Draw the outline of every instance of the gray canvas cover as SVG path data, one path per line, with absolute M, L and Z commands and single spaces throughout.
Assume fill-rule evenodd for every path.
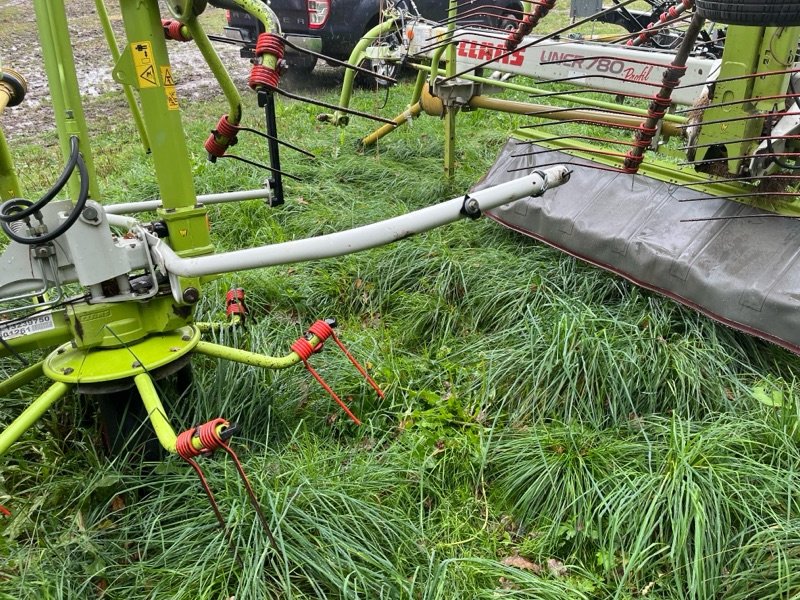
M 474 189 L 492 186 L 529 173 L 539 165 L 558 163 L 575 165 L 569 182 L 536 198 L 526 198 L 493 211 L 489 216 L 501 224 L 595 265 L 618 274 L 640 286 L 664 294 L 727 325 L 773 342 L 800 354 L 800 220 L 764 217 L 764 210 L 705 195 L 694 190 L 662 182 L 643 175 L 635 176 L 580 166 L 594 163 L 559 152 L 549 152 L 532 156 L 512 156 L 547 149 L 511 139 L 487 175 Z M 723 219 L 684 223 L 686 219 L 719 218 Z M 703 197 L 702 201 L 678 202 Z

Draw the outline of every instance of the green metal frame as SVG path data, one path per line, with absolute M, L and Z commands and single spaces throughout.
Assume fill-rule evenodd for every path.
M 6 396 L 44 376 L 52 382 L 49 388 L 29 405 L 19 417 L 0 431 L 0 457 L 56 402 L 75 387 L 128 379 L 136 386 L 162 447 L 174 454 L 176 437 L 149 373 L 196 352 L 263 368 L 284 369 L 302 361 L 294 351 L 282 357 L 267 356 L 200 341 L 201 330 L 214 326 L 195 327 L 193 306 L 199 299 L 200 279 L 184 278 L 179 281 L 183 304 L 171 297 L 158 296 L 149 300 L 100 304 L 76 304 L 67 309 L 47 310 L 52 322 L 52 329 L 8 340 L 0 348 L 0 358 L 35 350 L 52 350 L 45 359 L 0 382 L 0 397 Z M 167 226 L 169 245 L 183 257 L 213 253 L 205 208 L 198 204 L 192 174 L 192 165 L 173 88 L 169 83 L 171 68 L 157 0 L 121 0 L 126 42 L 120 53 L 102 0 L 94 0 L 114 62 L 113 78 L 122 84 L 145 150 L 151 153 L 163 205 L 158 214 Z M 102 199 L 93 167 L 90 140 L 77 81 L 64 2 L 49 0 L 34 0 L 34 4 L 59 139 L 64 157 L 68 155 L 70 136 L 77 135 L 90 175 L 90 197 L 98 202 Z M 229 122 L 239 124 L 242 114 L 242 102 L 238 91 L 193 13 L 197 3 L 192 0 L 168 0 L 168 6 L 196 43 L 229 103 Z M 0 198 L 20 197 L 19 183 L 5 139 L 0 132 Z M 269 32 L 279 30 L 262 3 L 252 0 L 233 0 L 261 20 Z M 69 182 L 69 195 L 76 198 L 78 181 Z M 275 57 L 265 57 L 266 64 L 276 67 Z M 316 347 L 321 341 L 312 336 L 308 341 Z M 201 447 L 199 440 L 192 439 L 197 450 Z

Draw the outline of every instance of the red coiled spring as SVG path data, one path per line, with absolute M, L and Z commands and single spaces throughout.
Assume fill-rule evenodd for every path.
M 277 88 L 280 80 L 280 63 L 284 56 L 284 52 L 285 44 L 283 39 L 277 35 L 272 33 L 261 33 L 258 38 L 255 51 L 256 59 L 262 59 L 260 64 L 254 64 L 251 71 L 248 83 L 252 89 L 256 89 L 260 87 L 267 87 L 271 89 Z M 276 65 L 274 68 L 263 63 L 263 56 L 268 55 L 275 57 Z
M 233 288 L 227 292 L 226 299 L 226 316 L 230 319 L 234 317 L 238 317 L 242 323 L 248 314 L 248 310 L 245 303 L 245 290 L 242 288 Z
M 221 432 L 230 427 L 230 423 L 226 419 L 218 418 L 178 434 L 176 445 L 176 453 L 191 466 L 197 474 L 220 526 L 223 531 L 232 550 L 235 555 L 235 545 L 219 508 L 218 504 L 201 468 L 194 459 L 200 455 L 209 456 L 218 449 L 222 449 L 230 456 L 245 487 L 251 504 L 256 512 L 260 522 L 275 551 L 278 552 L 278 547 L 267 521 L 250 482 L 238 457 L 223 438 Z M 195 438 L 199 439 L 201 447 L 196 449 L 193 442 Z
M 525 14 L 515 31 L 511 32 L 505 42 L 505 47 L 506 51 L 511 51 L 515 50 L 525 37 L 530 34 L 540 21 L 544 17 L 554 8 L 557 0 L 541 0 L 533 11 Z
M 184 33 L 184 25 L 176 20 L 166 19 L 162 19 L 162 25 L 166 39 L 182 42 L 187 42 L 192 40 L 192 36 L 187 33 Z
M 639 46 L 648 41 L 659 32 L 655 29 L 658 25 L 663 24 L 678 17 L 685 12 L 693 7 L 695 3 L 694 0 L 681 0 L 680 5 L 670 7 L 669 9 L 660 15 L 658 21 L 649 23 L 644 30 L 641 31 L 637 37 L 629 39 L 625 44 L 629 46 Z
M 227 150 L 238 142 L 237 135 L 238 131 L 238 127 L 230 122 L 227 114 L 221 117 L 216 127 L 211 133 L 203 146 L 210 155 L 217 158 L 224 156 Z
M 355 424 L 360 425 L 361 421 L 357 418 L 325 381 L 313 368 L 308 361 L 312 355 L 322 349 L 324 342 L 331 337 L 337 345 L 380 397 L 385 398 L 384 393 L 377 384 L 369 375 L 366 370 L 351 354 L 336 335 L 331 324 L 325 321 L 319 320 L 309 328 L 308 335 L 316 336 L 320 342 L 314 347 L 305 337 L 301 337 L 292 344 L 291 348 L 300 358 L 306 368 Z

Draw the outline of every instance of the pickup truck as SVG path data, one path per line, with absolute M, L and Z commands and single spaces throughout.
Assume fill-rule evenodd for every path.
M 386 0 L 269 0 L 268 4 L 278 17 L 282 31 L 292 43 L 321 53 L 336 59 L 346 60 L 355 46 L 365 33 L 379 23 L 381 8 L 387 5 Z M 519 0 L 471 0 L 460 2 L 459 13 L 470 11 L 470 23 L 499 27 L 512 26 L 511 18 L 518 18 L 522 7 Z M 260 22 L 246 13 L 231 6 L 227 12 L 226 36 L 246 42 L 254 42 L 261 30 Z M 448 0 L 397 0 L 396 5 L 415 13 L 417 8 L 420 15 L 428 19 L 439 21 L 446 19 Z M 286 61 L 293 72 L 310 72 L 316 64 L 316 58 L 293 52 L 287 48 Z M 394 65 L 386 64 L 368 64 L 364 66 L 389 76 L 395 76 Z M 390 38 L 381 43 L 398 43 Z

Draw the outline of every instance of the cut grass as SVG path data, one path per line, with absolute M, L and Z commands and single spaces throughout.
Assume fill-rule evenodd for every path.
M 91 412 L 72 396 L 59 405 L 2 461 L 0 500 L 15 510 L 0 539 L 0 598 L 320 598 L 632 598 L 790 598 L 800 593 L 795 549 L 800 531 L 795 502 L 798 483 L 796 357 L 735 332 L 486 221 L 462 223 L 360 255 L 239 274 L 208 284 L 200 309 L 202 319 L 222 318 L 224 293 L 232 284 L 246 287 L 253 318 L 248 330 L 225 338 L 227 343 L 279 355 L 318 317 L 337 317 L 345 341 L 388 392 L 382 403 L 338 351 L 326 351 L 311 360 L 365 421 L 362 429 L 351 425 L 301 367 L 277 374 L 206 359 L 195 361 L 195 386 L 186 398 L 174 401 L 173 423 L 180 429 L 221 414 L 242 424 L 242 435 L 234 440 L 279 541 L 280 557 L 271 551 L 229 463 L 221 459 L 203 463 L 233 532 L 241 566 L 229 551 L 192 473 L 176 458 L 157 466 L 103 456 Z M 284 153 L 285 169 L 305 179 L 288 185 L 288 205 L 273 211 L 257 201 L 210 210 L 216 247 L 228 249 L 322 234 L 406 212 L 464 191 L 484 174 L 517 118 L 472 112 L 459 121 L 459 172 L 452 186 L 441 179 L 441 123 L 426 116 L 362 154 L 354 142 L 372 126 L 360 120 L 341 133 L 315 123 L 315 109 L 286 102 L 280 108 L 280 126 L 293 142 L 317 152 L 316 162 Z M 96 141 L 103 189 L 110 201 L 128 201 L 157 193 L 150 163 L 132 140 L 132 128 L 121 122 Z M 257 187 L 264 175 L 234 163 L 206 164 L 199 145 L 224 108 L 212 102 L 189 106 L 186 119 L 198 192 Z M 42 149 L 14 146 L 25 183 L 35 189 L 51 178 L 55 149 Z M 0 422 L 9 423 L 35 389 L 0 402 Z M 768 385 L 786 400 L 783 410 L 762 407 L 753 388 Z M 391 91 L 387 113 L 400 113 L 411 90 L 407 83 Z M 236 153 L 263 160 L 263 147 L 244 135 Z M 359 91 L 355 105 L 371 110 L 376 98 Z M 503 560 L 522 557 L 525 569 Z

